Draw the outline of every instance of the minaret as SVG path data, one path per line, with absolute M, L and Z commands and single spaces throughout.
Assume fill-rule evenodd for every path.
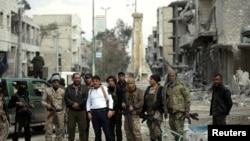
M 142 81 L 147 81 L 149 77 L 150 74 L 151 76 L 151 72 L 147 63 L 146 64 L 145 55 L 145 49 L 143 45 L 142 26 L 142 22 L 143 14 L 141 13 L 136 12 L 132 14 L 132 16 L 134 19 L 133 23 L 132 40 L 132 45 L 131 60 L 129 65 L 128 66 L 127 74 L 129 77 L 133 77 L 137 79 L 135 80 Z

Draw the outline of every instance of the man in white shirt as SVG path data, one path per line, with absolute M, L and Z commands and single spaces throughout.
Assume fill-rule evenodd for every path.
M 101 85 L 100 77 L 97 75 L 96 75 L 92 77 L 93 87 L 93 88 L 89 90 L 89 92 L 86 107 L 87 107 L 88 117 L 91 121 L 92 119 L 92 125 L 94 129 L 95 135 L 95 141 L 101 141 L 101 128 L 102 128 L 105 135 L 106 141 L 113 141 L 113 138 L 111 134 L 110 127 L 110 118 L 112 117 L 113 113 L 113 100 L 111 95 L 109 94 L 106 86 Z

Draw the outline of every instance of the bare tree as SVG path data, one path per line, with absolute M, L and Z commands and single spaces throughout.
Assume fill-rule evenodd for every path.
M 102 53 L 102 58 L 98 58 L 96 61 L 96 71 L 98 75 L 101 75 L 101 77 L 104 81 L 109 75 L 116 75 L 118 71 L 126 71 L 129 61 L 129 57 L 127 51 L 126 53 L 126 48 L 128 45 L 132 32 L 132 27 L 125 24 L 124 23 L 121 19 L 118 19 L 118 20 L 115 27 L 110 30 L 106 30 L 105 32 L 99 33 L 96 37 L 96 39 L 102 43 L 101 47 L 97 47 L 97 51 L 101 51 Z

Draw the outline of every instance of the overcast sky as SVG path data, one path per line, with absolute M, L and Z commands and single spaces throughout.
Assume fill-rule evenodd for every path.
M 82 29 L 85 33 L 84 37 L 88 40 L 91 40 L 92 36 L 92 0 L 27 0 L 31 6 L 31 10 L 26 11 L 26 14 L 32 17 L 33 14 L 37 15 L 44 14 L 77 14 L 81 19 Z M 126 23 L 129 25 L 132 25 L 132 18 L 131 14 L 133 13 L 135 9 L 133 6 L 136 0 L 94 0 L 95 8 L 95 15 L 104 15 L 105 11 L 101 9 L 101 7 L 105 8 L 110 7 L 107 11 L 107 28 L 109 29 L 114 27 L 118 18 L 122 19 Z M 143 22 L 142 26 L 143 30 L 143 41 L 145 45 L 147 42 L 147 38 L 152 32 L 152 27 L 156 25 L 156 16 L 158 7 L 167 6 L 173 1 L 177 0 L 137 0 L 137 12 L 143 13 Z

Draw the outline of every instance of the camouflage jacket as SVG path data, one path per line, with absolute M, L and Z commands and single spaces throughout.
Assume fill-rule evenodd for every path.
M 52 104 L 56 107 L 53 107 L 57 110 L 65 111 L 66 108 L 64 99 L 65 91 L 65 90 L 59 87 L 56 92 L 53 88 L 54 87 L 48 87 L 50 88 L 46 88 L 43 95 L 42 100 L 42 105 L 51 104 L 52 101 L 54 103 Z M 49 96 L 51 96 L 52 100 L 51 102 L 49 99 Z
M 144 93 L 141 89 L 137 88 L 136 89 L 131 95 L 130 95 L 128 91 L 124 94 L 124 103 L 125 101 L 126 105 L 130 105 L 133 106 L 134 109 L 132 113 L 135 114 L 137 112 L 141 112 L 144 102 Z
M 178 81 L 177 81 L 175 85 L 174 85 L 172 89 L 169 86 L 168 88 L 168 84 L 165 85 L 163 91 L 163 106 L 164 112 L 166 115 L 169 111 L 167 110 L 170 108 L 172 108 L 173 112 L 174 113 L 178 111 L 185 112 L 189 112 L 190 110 L 191 101 L 190 100 L 190 92 L 188 88 L 182 82 Z

